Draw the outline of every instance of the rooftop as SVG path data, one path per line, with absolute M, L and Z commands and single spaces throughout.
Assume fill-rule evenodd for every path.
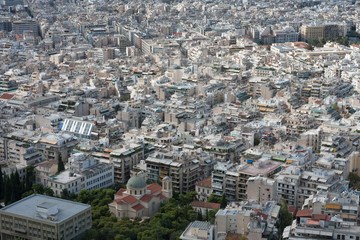
M 18 201 L 3 208 L 0 211 L 13 214 L 20 216 L 31 218 L 48 222 L 53 222 L 58 223 L 62 222 L 71 217 L 81 212 L 91 208 L 91 206 L 86 204 L 71 201 L 53 197 L 38 194 L 34 194 L 30 196 Z M 46 208 L 51 208 L 56 207 L 58 211 L 57 215 L 57 219 L 53 221 L 51 220 L 42 218 L 38 213 L 37 207 Z

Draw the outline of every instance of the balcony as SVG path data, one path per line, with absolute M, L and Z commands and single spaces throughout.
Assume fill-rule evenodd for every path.
M 213 181 L 212 186 L 212 188 L 217 189 L 223 189 L 223 185 L 219 183 L 214 183 Z

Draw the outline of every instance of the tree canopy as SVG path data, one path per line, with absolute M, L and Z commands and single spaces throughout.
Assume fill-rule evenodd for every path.
M 197 220 L 199 217 L 196 211 L 194 211 L 190 205 L 196 195 L 196 192 L 189 192 L 185 194 L 180 194 L 177 199 L 173 198 L 169 199 L 168 203 L 161 206 L 160 211 L 153 216 L 150 220 L 142 220 L 140 217 L 132 220 L 124 216 L 119 222 L 116 217 L 111 215 L 108 206 L 108 204 L 112 202 L 115 191 L 111 189 L 96 189 L 90 191 L 82 190 L 76 198 L 76 201 L 89 204 L 92 206 L 92 212 L 93 224 L 92 229 L 86 232 L 82 239 L 93 240 L 113 239 L 130 240 L 152 240 L 156 239 L 161 240 L 173 240 L 178 239 L 181 234 L 186 228 L 190 222 Z

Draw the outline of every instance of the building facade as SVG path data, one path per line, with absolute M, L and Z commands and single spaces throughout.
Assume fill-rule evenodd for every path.
M 23 240 L 38 239 L 59 239 L 70 240 L 78 237 L 91 227 L 92 223 L 91 210 L 91 206 L 86 204 L 79 203 L 43 195 L 33 194 L 33 195 L 18 201 L 5 207 L 0 210 L 0 229 L 1 239 L 6 240 L 25 239 Z

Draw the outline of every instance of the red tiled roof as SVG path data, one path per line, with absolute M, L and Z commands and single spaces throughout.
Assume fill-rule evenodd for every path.
M 14 96 L 14 94 L 4 93 L 0 98 L 1 99 L 8 100 L 13 98 Z
M 147 185 L 147 190 L 151 190 L 150 191 L 152 195 L 154 193 L 162 190 L 162 188 L 159 184 L 155 183 Z
M 162 199 L 166 197 L 164 195 L 160 193 L 161 194 L 156 195 L 159 197 L 161 198 L 159 199 Z
M 195 183 L 196 186 L 207 187 L 207 188 L 211 188 L 212 179 L 211 176 Z
M 57 166 L 58 161 L 56 160 L 48 160 L 50 161 L 46 161 L 39 164 L 39 166 L 45 167 L 49 168 L 56 164 Z
M 119 198 L 115 199 L 116 203 L 121 205 L 124 204 L 132 204 L 138 201 L 136 198 L 130 195 L 125 195 L 127 196 L 123 196 Z
M 126 196 L 122 199 L 125 201 L 129 204 L 132 204 L 138 201 L 136 198 L 130 195 Z
M 140 200 L 145 202 L 149 202 L 154 196 L 155 195 L 147 194 L 143 196 Z
M 142 209 L 145 207 L 143 205 L 139 203 L 140 204 L 137 204 L 134 206 L 132 208 L 137 211 Z
M 218 209 L 220 208 L 220 204 L 218 203 L 204 202 L 198 201 L 194 201 L 191 206 L 194 207 L 204 208 L 209 209 Z
M 119 191 L 114 194 L 117 196 L 121 196 L 124 194 L 122 193 L 126 191 L 126 189 L 122 188 L 118 190 Z
M 328 220 L 328 222 L 331 218 L 331 217 L 330 215 L 322 214 L 313 214 L 312 217 L 313 220 Z
M 312 215 L 312 209 L 305 209 L 301 210 L 298 210 L 297 215 L 296 213 L 296 217 L 311 217 Z

